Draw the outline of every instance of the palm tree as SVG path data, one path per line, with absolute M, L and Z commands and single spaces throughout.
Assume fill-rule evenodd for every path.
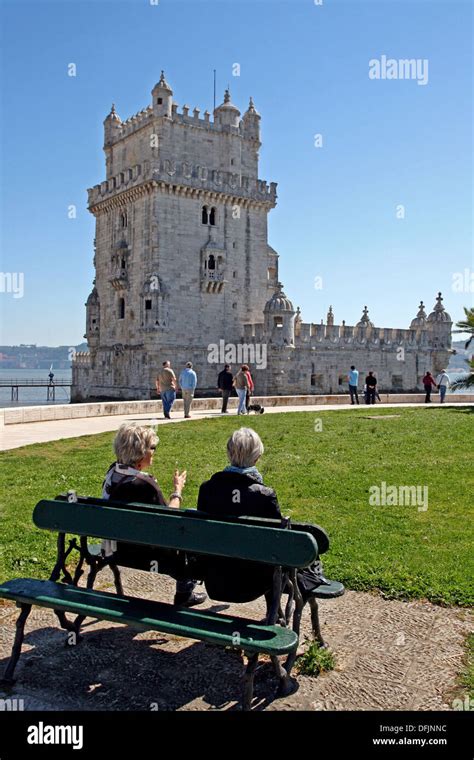
M 457 332 L 469 333 L 470 336 L 465 345 L 466 350 L 468 348 L 474 338 L 474 307 L 468 308 L 464 307 L 465 319 L 456 323 L 457 328 L 461 328 Z M 474 357 L 469 361 L 471 372 L 465 376 L 455 381 L 452 385 L 452 390 L 465 389 L 471 389 L 474 385 Z

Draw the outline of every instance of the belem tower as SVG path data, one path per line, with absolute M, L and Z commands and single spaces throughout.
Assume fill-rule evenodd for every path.
M 180 111 L 163 73 L 151 93 L 152 104 L 123 122 L 113 106 L 104 123 L 105 180 L 88 191 L 88 207 L 96 220 L 94 267 L 97 275 L 86 305 L 86 335 L 89 352 L 77 354 L 73 363 L 72 401 L 92 399 L 144 399 L 154 396 L 155 377 L 164 360 L 169 359 L 176 371 L 192 360 L 198 375 L 198 391 L 215 395 L 216 377 L 224 361 L 251 363 L 257 394 L 319 394 L 345 392 L 347 371 L 352 363 L 362 372 L 375 370 L 381 391 L 419 390 L 424 371 L 439 372 L 449 361 L 452 322 L 439 295 L 429 316 L 422 302 L 408 329 L 374 327 L 366 306 L 357 325 L 336 324 L 331 307 L 321 324 L 306 323 L 284 292 L 278 276 L 278 253 L 268 244 L 267 217 L 277 200 L 276 183 L 259 179 L 260 116 L 251 100 L 244 114 L 233 104 L 228 90 L 214 114 L 184 105 Z

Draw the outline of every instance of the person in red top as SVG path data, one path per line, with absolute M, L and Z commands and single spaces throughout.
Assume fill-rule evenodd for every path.
M 250 370 L 248 365 L 242 365 L 242 370 L 246 376 L 248 381 L 248 384 L 246 396 L 246 406 L 247 414 L 249 413 L 250 397 L 254 389 L 254 385 Z
M 436 388 L 436 383 L 433 377 L 428 370 L 422 380 L 425 390 L 426 394 L 425 399 L 425 403 L 431 402 L 431 392 L 433 387 Z

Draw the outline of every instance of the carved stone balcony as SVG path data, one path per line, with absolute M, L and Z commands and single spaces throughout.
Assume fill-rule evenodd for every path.
M 111 283 L 115 290 L 119 291 L 128 289 L 129 283 L 127 269 L 119 268 L 114 270 L 112 274 L 109 278 L 109 282 Z
M 205 292 L 212 293 L 220 293 L 225 285 L 224 273 L 216 270 L 210 270 L 206 269 L 202 274 L 201 279 L 201 284 L 202 288 Z

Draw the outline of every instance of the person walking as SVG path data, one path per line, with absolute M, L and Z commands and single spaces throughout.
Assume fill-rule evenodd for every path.
M 249 414 L 250 398 L 253 392 L 254 388 L 254 383 L 248 365 L 243 365 L 242 368 L 247 378 L 248 382 L 248 387 L 246 393 L 246 413 Z
M 226 364 L 223 370 L 219 373 L 217 382 L 217 386 L 222 392 L 222 406 L 221 413 L 226 415 L 227 411 L 228 400 L 231 394 L 233 386 L 233 378 L 230 365 Z
M 237 412 L 237 415 L 243 414 L 247 414 L 246 407 L 246 400 L 247 390 L 249 386 L 247 375 L 245 373 L 244 368 L 248 365 L 243 365 L 237 373 L 233 379 L 233 384 L 236 390 L 239 400 Z
M 431 394 L 433 387 L 436 388 L 436 383 L 430 371 L 427 371 L 425 375 L 422 380 L 426 394 L 425 399 L 425 403 L 431 403 Z
M 375 404 L 376 389 L 377 385 L 377 380 L 373 372 L 374 371 L 369 371 L 365 381 L 367 387 L 366 402 L 368 404 Z
M 195 389 L 197 384 L 197 376 L 193 368 L 192 362 L 187 362 L 185 367 L 179 376 L 179 385 L 182 391 L 184 411 L 184 418 L 191 418 L 190 411 Z
M 358 391 L 358 387 L 359 373 L 355 366 L 351 365 L 350 371 L 348 375 L 349 389 L 350 396 L 352 406 L 356 403 L 359 404 Z
M 443 369 L 436 379 L 436 383 L 440 393 L 440 403 L 444 403 L 446 392 L 450 385 L 450 380 L 445 368 Z
M 161 395 L 164 417 L 170 420 L 170 415 L 171 409 L 176 398 L 176 377 L 174 372 L 171 368 L 170 361 L 164 361 L 162 369 L 158 375 L 156 381 L 156 390 Z

